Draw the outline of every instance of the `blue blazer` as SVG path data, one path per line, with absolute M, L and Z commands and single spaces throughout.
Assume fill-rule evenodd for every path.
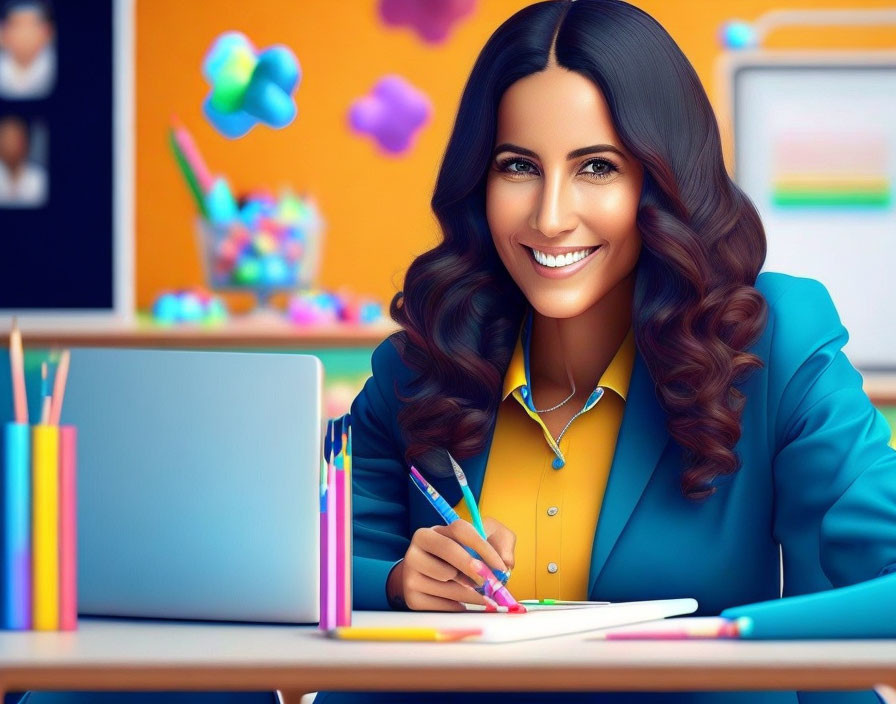
M 672 442 L 649 373 L 640 354 L 636 354 L 627 401 L 597 526 L 582 526 L 593 533 L 589 599 L 615 601 L 693 597 L 699 602 L 698 614 L 713 615 L 728 607 L 776 598 L 781 594 L 780 551 L 783 555 L 783 595 L 788 596 L 844 586 L 896 571 L 896 452 L 888 446 L 891 428 L 863 391 L 862 378 L 841 350 L 848 337 L 825 286 L 814 280 L 765 271 L 755 284 L 770 305 L 767 327 L 751 349 L 765 364 L 738 386 L 747 397 L 742 416 L 742 435 L 735 448 L 743 464 L 737 473 L 715 480 L 716 494 L 699 504 L 683 497 L 680 488 L 681 456 L 677 444 Z M 435 512 L 408 480 L 397 416 L 400 406 L 392 384 L 405 394 L 412 375 L 388 339 L 373 351 L 371 376 L 352 404 L 353 446 L 354 576 L 355 609 L 389 609 L 384 587 L 389 570 L 403 556 L 415 529 L 442 523 Z M 479 498 L 491 440 L 480 454 L 462 461 L 473 494 Z M 453 506 L 462 496 L 453 476 L 432 481 Z M 869 693 L 858 701 L 878 701 Z

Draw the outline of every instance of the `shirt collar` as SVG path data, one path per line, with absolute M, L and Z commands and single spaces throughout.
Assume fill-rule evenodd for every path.
M 530 307 L 523 321 L 513 354 L 504 379 L 502 398 L 503 401 L 516 389 L 530 386 L 529 346 L 531 337 L 532 310 Z M 629 386 L 635 353 L 634 333 L 631 327 L 610 363 L 598 382 L 597 386 L 613 390 L 625 401 Z M 530 394 L 526 394 L 527 400 L 532 398 Z

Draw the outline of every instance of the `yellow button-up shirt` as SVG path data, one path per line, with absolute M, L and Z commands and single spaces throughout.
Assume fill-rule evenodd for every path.
M 635 353 L 634 335 L 631 328 L 588 400 L 557 439 L 553 438 L 532 405 L 529 362 L 532 313 L 531 308 L 525 319 L 504 380 L 503 393 L 478 504 L 481 516 L 495 518 L 516 533 L 515 562 L 507 587 L 517 599 L 587 599 L 592 543 L 623 414 Z M 463 499 L 454 508 L 462 518 L 471 519 Z

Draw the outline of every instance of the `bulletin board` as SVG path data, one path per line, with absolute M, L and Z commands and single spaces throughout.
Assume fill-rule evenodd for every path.
M 763 269 L 819 279 L 827 288 L 851 337 L 843 350 L 857 368 L 868 370 L 896 370 L 896 325 L 892 325 L 896 287 L 896 205 L 894 186 L 896 172 L 896 52 L 759 52 L 733 55 L 726 66 L 732 123 L 734 178 L 757 207 L 767 234 L 768 255 Z
M 41 0 L 39 29 L 50 39 L 28 72 L 11 69 L 13 49 L 0 45 L 0 130 L 25 148 L 25 164 L 12 168 L 16 153 L 0 152 L 0 329 L 16 314 L 22 329 L 117 326 L 133 317 L 133 0 L 98 0 L 82 3 L 59 0 Z M 34 23 L 34 18 L 21 16 L 16 21 Z M 12 24 L 13 18 L 3 15 L 0 22 Z M 25 174 L 11 180 L 10 173 Z

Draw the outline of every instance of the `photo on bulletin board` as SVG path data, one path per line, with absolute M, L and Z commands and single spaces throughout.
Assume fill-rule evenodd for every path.
M 0 98 L 8 100 L 22 100 L 43 98 L 49 95 L 54 87 L 56 74 L 55 25 L 51 0 L 5 0 L 0 7 Z
M 5 327 L 15 315 L 22 329 L 98 327 L 128 323 L 133 317 L 133 0 L 93 0 L 87 3 L 64 0 L 0 0 L 0 243 L 6 256 L 0 257 L 0 327 Z
M 896 370 L 896 326 L 880 323 L 893 317 L 893 264 L 896 260 L 896 100 L 896 52 L 852 52 L 826 53 L 762 51 L 733 56 L 727 68 L 734 141 L 735 180 L 757 207 L 766 231 L 769 251 L 763 269 L 818 279 L 828 289 L 850 337 L 843 351 L 854 365 L 863 370 Z
M 42 208 L 47 202 L 48 138 L 46 127 L 40 120 L 27 121 L 16 115 L 0 115 L 0 209 L 25 208 Z

